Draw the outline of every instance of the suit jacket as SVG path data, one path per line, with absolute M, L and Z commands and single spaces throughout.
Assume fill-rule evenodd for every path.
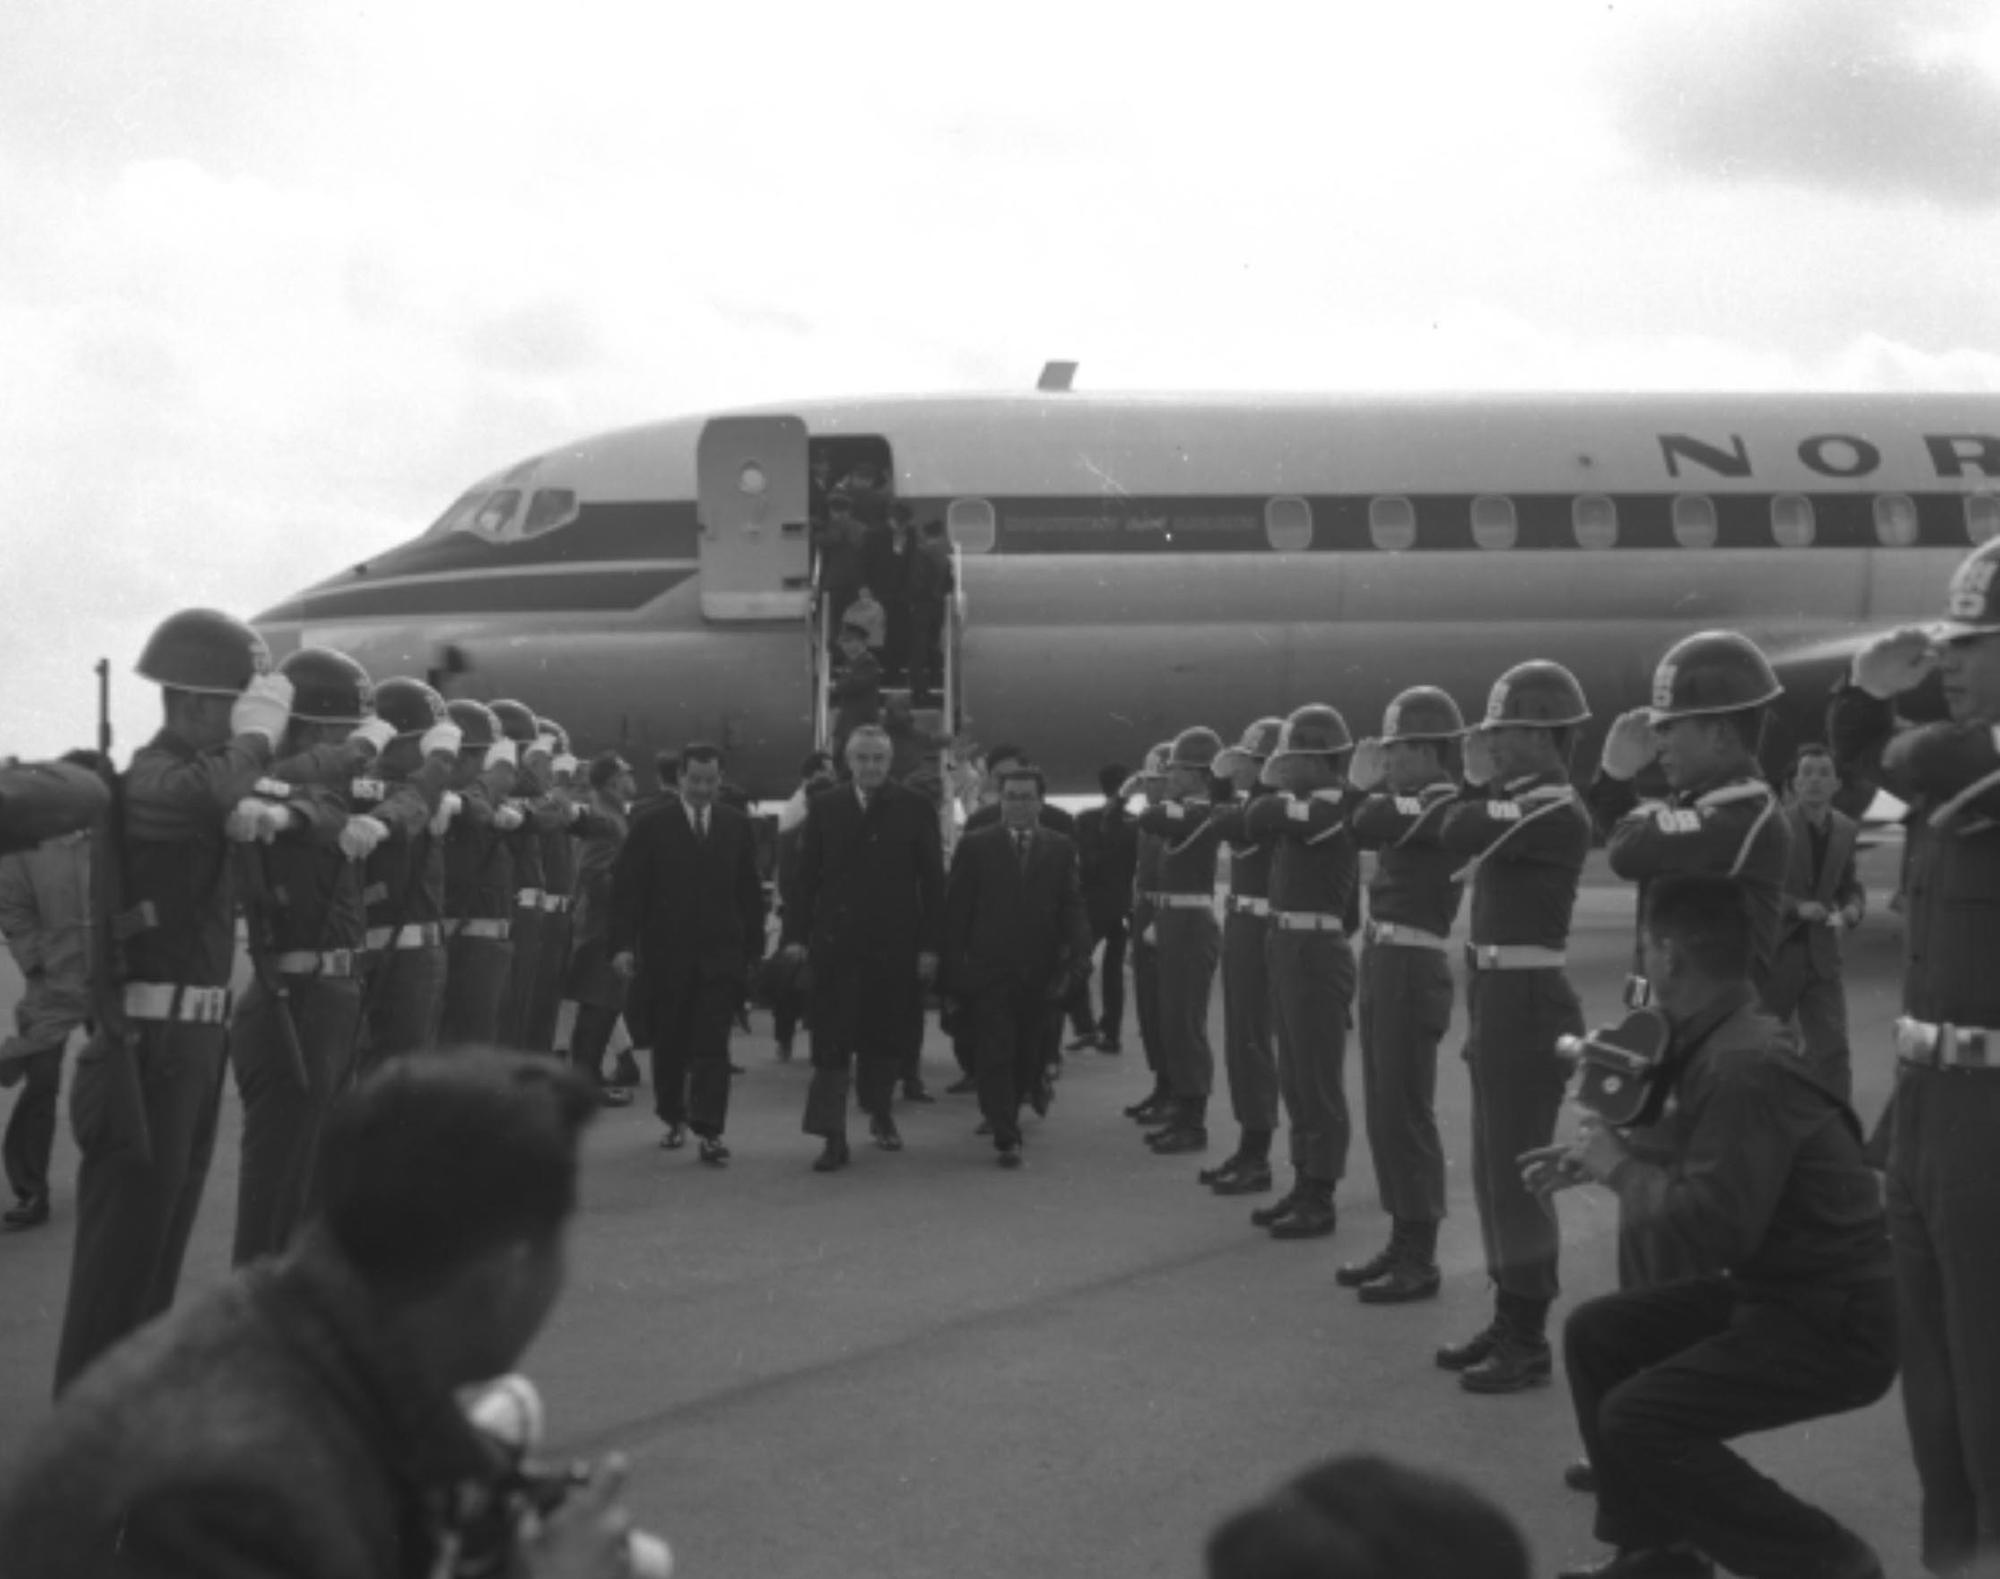
M 785 915 L 784 942 L 808 944 L 819 966 L 857 963 L 914 967 L 917 954 L 940 951 L 944 882 L 937 808 L 908 788 L 889 782 L 873 794 L 864 815 L 856 788 L 849 783 L 819 792 L 809 803 L 800 852 L 797 879 Z
M 1855 857 L 1859 829 L 1855 821 L 1836 810 L 1828 810 L 1827 855 L 1816 881 L 1812 870 L 1813 843 L 1808 821 L 1803 810 L 1793 803 L 1783 811 L 1791 826 L 1791 843 L 1783 896 L 1783 941 L 1804 940 L 1815 972 L 1822 976 L 1840 973 L 1842 963 L 1840 935 L 1825 925 L 1805 922 L 1796 914 L 1800 902 L 1816 902 L 1832 910 L 1850 909 L 1857 918 L 1866 911 L 1866 892 L 1857 875 Z
M 1003 826 L 988 826 L 966 836 L 955 851 L 946 898 L 945 982 L 953 993 L 970 994 L 993 986 L 1021 984 L 1052 987 L 1089 962 L 1092 942 L 1083 907 L 1076 847 L 1070 839 L 1043 826 L 1032 831 L 1025 870 L 1017 855 L 1012 833 Z
M 764 892 L 756 871 L 754 837 L 748 817 L 720 803 L 710 807 L 708 837 L 699 840 L 690 823 L 686 807 L 676 799 L 634 819 L 612 869 L 608 947 L 612 955 L 635 950 L 644 977 L 693 965 L 701 976 L 742 979 L 764 952 Z
M 1127 918 L 1132 907 L 1138 851 L 1138 823 L 1120 805 L 1115 816 L 1109 806 L 1092 807 L 1079 814 L 1076 831 L 1087 914 L 1094 933 L 1103 936 Z

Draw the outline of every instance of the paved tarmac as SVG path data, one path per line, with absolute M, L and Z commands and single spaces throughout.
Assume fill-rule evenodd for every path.
M 1379 1450 L 1464 1477 L 1504 1504 L 1525 1528 L 1542 1571 L 1593 1553 L 1589 1501 L 1559 1484 L 1577 1441 L 1564 1385 L 1495 1400 L 1466 1396 L 1430 1359 L 1435 1345 L 1473 1332 L 1489 1314 L 1468 1177 L 1468 1093 L 1455 1022 L 1439 1084 L 1452 1186 L 1441 1298 L 1399 1310 L 1363 1307 L 1331 1281 L 1335 1263 L 1371 1252 L 1387 1234 L 1359 1133 L 1332 1240 L 1280 1244 L 1245 1222 L 1254 1200 L 1217 1200 L 1193 1181 L 1202 1158 L 1153 1158 L 1118 1111 L 1147 1085 L 1133 1029 L 1124 1056 L 1071 1055 L 1049 1120 L 1030 1126 L 1025 1170 L 999 1172 L 969 1096 L 899 1110 L 908 1150 L 892 1156 L 859 1144 L 850 1170 L 828 1178 L 809 1171 L 817 1143 L 798 1132 L 807 1068 L 777 1061 L 765 1016 L 741 1039 L 726 1172 L 657 1148 L 659 1128 L 645 1104 L 607 1114 L 591 1135 L 569 1292 L 525 1364 L 544 1389 L 555 1447 L 631 1454 L 630 1506 L 672 1543 L 684 1576 L 1197 1576 L 1203 1539 L 1220 1516 L 1322 1455 Z M 1916 1574 L 1917 1498 L 1897 1397 L 1867 1411 L 1748 1442 L 1752 1457 L 1874 1541 L 1895 1575 Z M 64 1134 L 54 1224 L 0 1239 L 0 1468 L 45 1411 L 70 1249 L 75 1155 Z M 1899 936 L 1887 907 L 1894 849 L 1863 862 L 1876 913 L 1849 946 L 1859 1108 L 1871 1121 L 1886 1098 Z M 1580 906 L 1572 969 L 1594 1024 L 1614 1017 L 1630 939 L 1631 891 L 1595 874 Z M 234 1209 L 238 1111 L 232 1090 L 182 1296 L 224 1278 Z M 1613 1202 L 1589 1189 L 1563 1196 L 1565 1303 L 1612 1285 Z M 934 1034 L 925 1057 L 934 1090 L 955 1076 L 948 1050 Z M 1220 1093 L 1209 1158 L 1218 1161 L 1234 1137 Z

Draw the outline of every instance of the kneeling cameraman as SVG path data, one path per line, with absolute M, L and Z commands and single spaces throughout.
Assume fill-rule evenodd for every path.
M 452 1511 L 500 1469 L 494 1449 L 459 1408 L 458 1390 L 512 1369 L 556 1303 L 566 1276 L 566 1233 L 575 1204 L 580 1134 L 599 1103 L 588 1083 L 542 1058 L 486 1053 L 397 1060 L 333 1110 L 324 1140 L 324 1213 L 283 1259 L 253 1263 L 221 1287 L 143 1329 L 89 1367 L 34 1436 L 0 1502 L 0 1549 L 8 1572 L 39 1579 L 228 1574 L 365 1579 L 428 1574 L 456 1548 Z M 625 1467 L 612 1459 L 522 1546 L 517 1570 L 538 1579 L 620 1573 L 631 1520 L 615 1503 Z

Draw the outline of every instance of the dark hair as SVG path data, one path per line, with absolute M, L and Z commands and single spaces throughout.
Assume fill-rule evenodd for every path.
M 575 1210 L 580 1134 L 600 1108 L 595 1090 L 578 1073 L 543 1057 L 477 1049 L 397 1058 L 332 1107 L 323 1139 L 324 1222 L 336 1245 L 366 1280 L 388 1290 L 419 1289 L 440 1285 L 465 1264 L 512 1241 L 545 1239 Z
M 1692 873 L 1660 876 L 1648 885 L 1642 929 L 1656 939 L 1675 943 L 1703 974 L 1719 980 L 1748 978 L 1754 934 L 1749 900 L 1743 886 L 1732 878 Z
M 1022 747 L 1009 743 L 993 745 L 985 752 L 984 759 L 990 771 L 994 764 L 1006 761 L 1012 761 L 1025 765 L 1028 761 L 1028 754 Z
M 617 752 L 608 750 L 600 753 L 592 760 L 589 771 L 589 782 L 592 787 L 601 789 L 620 774 L 630 771 L 630 767 Z
M 1039 797 L 1046 798 L 1047 784 L 1045 776 L 1041 769 L 1025 763 L 1017 763 L 998 774 L 998 784 L 1003 790 L 1008 783 L 1018 780 L 1032 781 L 1036 786 Z
M 834 765 L 832 757 L 830 753 L 815 751 L 804 759 L 800 766 L 799 775 L 802 782 L 808 780 L 821 771 L 830 771 Z
M 1786 770 L 1785 777 L 1788 781 L 1796 777 L 1797 770 L 1808 758 L 1825 758 L 1833 768 L 1839 778 L 1838 763 L 1830 746 L 1820 742 L 1807 742 L 1797 747 Z
M 1458 1482 L 1371 1455 L 1353 1455 L 1327 1461 L 1303 1473 L 1263 1501 L 1230 1517 L 1212 1533 L 1205 1550 L 1209 1579 L 1525 1579 L 1529 1571 L 1526 1542 L 1510 1518 L 1486 1498 Z
M 1124 765 L 1114 763 L 1103 766 L 1098 770 L 1097 781 L 1101 791 L 1106 797 L 1117 798 L 1119 791 L 1129 777 L 1129 771 Z
M 714 764 L 719 767 L 723 759 L 719 748 L 707 742 L 695 741 L 684 745 L 680 754 L 680 768 L 683 773 L 690 767 L 697 764 Z
M 672 785 L 679 777 L 680 759 L 678 753 L 670 749 L 663 749 L 656 753 L 654 760 L 654 769 L 659 782 L 664 787 Z

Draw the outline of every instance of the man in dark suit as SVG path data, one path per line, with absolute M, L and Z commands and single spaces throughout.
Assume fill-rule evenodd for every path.
M 730 1088 L 728 1034 L 752 967 L 763 957 L 764 894 L 756 869 L 753 831 L 748 817 L 716 800 L 721 781 L 720 754 L 712 745 L 694 744 L 682 752 L 677 797 L 634 821 L 613 870 L 609 940 L 614 970 L 636 982 L 632 994 L 649 1000 L 656 1113 L 667 1126 L 662 1148 L 679 1149 L 690 1126 L 701 1139 L 699 1159 L 710 1166 L 724 1166 L 730 1154 L 723 1142 Z
M 796 886 L 785 916 L 784 947 L 793 960 L 811 954 L 813 1073 L 802 1129 L 826 1141 L 815 1169 L 830 1173 L 850 1161 L 846 1132 L 846 1101 L 857 1060 L 859 1097 L 878 1147 L 898 1151 L 902 1145 L 891 1111 L 913 998 L 936 976 L 943 903 L 941 844 L 937 814 L 930 802 L 887 778 L 893 747 L 880 726 L 862 725 L 846 742 L 846 761 L 853 782 L 818 794 L 809 803 Z
M 1039 770 L 1017 763 L 1000 782 L 1000 822 L 965 836 L 955 852 L 945 904 L 946 982 L 971 1024 L 980 1103 L 1004 1168 L 1021 1165 L 1020 1105 L 1024 1095 L 1042 1113 L 1049 1101 L 1047 1058 L 1049 1033 L 1076 976 L 1089 969 L 1090 937 L 1084 914 L 1074 842 L 1039 825 L 1046 785 Z
M 1793 799 L 1784 812 L 1792 827 L 1778 946 L 1762 996 L 1767 1011 L 1784 1021 L 1796 1017 L 1806 1060 L 1825 1083 L 1845 1099 L 1851 1099 L 1851 1074 L 1842 956 L 1843 934 L 1859 924 L 1866 910 L 1866 893 L 1854 869 L 1858 825 L 1832 805 L 1841 783 L 1828 747 L 1808 744 L 1795 757 L 1791 781 Z
M 1099 784 L 1105 798 L 1103 806 L 1087 809 L 1077 818 L 1076 831 L 1086 912 L 1094 944 L 1102 943 L 1100 1013 L 1088 1042 L 1080 1033 L 1072 1048 L 1090 1045 L 1107 1054 L 1120 1054 L 1125 997 L 1125 957 L 1138 850 L 1137 822 L 1129 813 L 1123 793 L 1128 769 L 1114 763 L 1099 770 Z M 1087 976 L 1079 998 L 1087 1012 L 1089 1001 Z

